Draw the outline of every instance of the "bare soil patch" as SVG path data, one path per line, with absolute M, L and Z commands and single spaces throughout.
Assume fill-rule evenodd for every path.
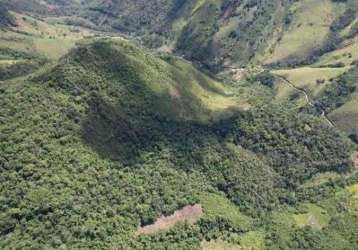
M 190 223 L 194 223 L 198 221 L 202 215 L 203 214 L 203 210 L 201 204 L 197 204 L 192 206 L 190 205 L 176 211 L 173 215 L 167 216 L 162 216 L 153 224 L 141 227 L 137 230 L 137 235 L 146 234 L 152 234 L 162 230 L 166 230 L 171 228 L 172 227 L 178 222 L 184 221 L 188 221 Z
M 356 153 L 353 153 L 352 158 L 353 167 L 356 169 L 358 169 L 358 152 L 354 152 Z
M 238 81 L 240 81 L 242 78 L 243 80 L 243 78 L 245 74 L 245 69 L 241 68 L 234 68 L 236 69 L 231 69 L 232 74 L 233 76 L 233 80 Z

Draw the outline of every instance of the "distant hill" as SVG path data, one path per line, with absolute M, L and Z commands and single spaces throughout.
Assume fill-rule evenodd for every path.
M 147 1 L 139 0 L 111 0 L 107 1 L 97 0 L 82 2 L 68 0 L 64 1 L 42 1 L 32 0 L 25 3 L 21 0 L 10 0 L 7 5 L 16 10 L 32 11 L 39 14 L 52 15 L 80 16 L 96 24 L 101 30 L 116 31 L 140 37 L 147 46 L 173 51 L 191 60 L 197 61 L 214 70 L 222 70 L 224 66 L 244 66 L 249 63 L 261 63 L 267 65 L 285 66 L 312 63 L 322 54 L 332 50 L 348 37 L 352 37 L 356 32 L 358 7 L 356 1 L 314 0 L 295 1 L 287 0 L 249 0 L 245 1 L 227 0 L 190 1 L 184 0 Z

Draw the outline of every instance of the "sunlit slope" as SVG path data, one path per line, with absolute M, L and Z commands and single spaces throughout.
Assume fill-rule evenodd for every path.
M 296 61 L 301 61 L 311 56 L 316 50 L 316 52 L 325 46 L 325 44 L 329 37 L 330 31 L 330 27 L 335 19 L 343 12 L 344 8 L 342 4 L 334 2 L 330 0 L 306 0 L 302 1 L 298 1 L 290 7 L 290 14 L 287 18 L 287 22 L 289 25 L 282 31 L 282 35 L 273 50 L 272 54 L 268 55 L 268 59 L 264 63 L 276 63 L 282 61 L 287 61 L 291 60 Z

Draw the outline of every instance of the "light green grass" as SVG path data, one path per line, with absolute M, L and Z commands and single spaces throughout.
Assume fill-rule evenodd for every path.
M 252 223 L 251 218 L 244 215 L 240 212 L 238 207 L 236 206 L 226 198 L 216 194 L 203 194 L 201 197 L 201 203 L 203 207 L 204 211 L 205 217 L 209 218 L 213 218 L 220 217 L 228 220 L 234 224 L 243 228 L 247 228 L 251 227 Z
M 68 26 L 58 23 L 48 23 L 42 20 L 29 16 L 29 15 L 12 12 L 16 19 L 18 26 L 14 28 L 14 31 L 3 31 L 0 40 L 0 47 L 32 53 L 37 53 L 50 59 L 55 60 L 66 54 L 71 48 L 75 47 L 76 42 L 88 37 L 92 36 L 97 32 L 81 27 Z
M 350 67 L 336 68 L 321 68 L 305 67 L 301 67 L 301 68 L 278 70 L 271 71 L 272 73 L 285 78 L 291 82 L 294 86 L 306 90 L 311 97 L 317 96 L 322 90 L 330 84 L 329 80 L 337 77 L 348 71 Z M 287 86 L 282 87 L 284 88 L 279 88 L 277 94 L 278 98 L 286 98 L 296 90 Z M 324 80 L 324 83 L 318 83 L 319 80 Z
M 283 37 L 278 43 L 275 48 L 273 54 L 269 56 L 265 62 L 266 64 L 279 62 L 293 57 L 296 59 L 303 59 L 309 55 L 313 50 L 322 46 L 328 37 L 330 25 L 338 14 L 343 10 L 340 4 L 333 3 L 331 0 L 304 0 L 302 1 L 298 1 L 292 5 L 291 10 L 293 14 L 293 20 L 286 31 L 284 31 Z
M 256 231 L 251 231 L 247 233 L 246 233 L 241 236 L 240 237 L 239 242 L 240 240 L 240 245 L 242 250 L 261 250 L 265 249 L 265 240 L 264 235 L 262 232 Z
M 75 47 L 76 42 L 75 40 L 65 39 L 50 39 L 46 38 L 42 39 L 43 38 L 39 38 L 34 40 L 34 47 L 36 52 L 40 54 L 45 55 L 49 58 L 52 59 L 57 59 L 66 54 L 70 49 Z
M 354 61 L 358 60 L 358 38 L 356 38 L 356 39 L 342 43 L 339 48 L 322 56 L 319 60 L 315 65 L 326 65 L 333 64 L 342 63 L 346 65 L 349 65 Z
M 346 189 L 348 192 L 350 196 L 350 200 L 349 205 L 351 209 L 357 210 L 358 208 L 358 184 L 354 184 L 354 185 L 347 187 Z
M 221 240 L 215 240 L 210 241 L 203 241 L 201 244 L 201 248 L 204 250 L 240 250 L 242 249 L 241 246 L 234 244 Z
M 334 180 L 340 177 L 340 176 L 338 173 L 334 172 L 328 172 L 324 173 L 320 173 L 314 176 L 303 184 L 303 187 L 307 188 L 319 186 L 328 182 L 331 180 Z
M 23 32 L 28 33 L 34 36 L 49 37 L 61 38 L 74 39 L 81 39 L 86 36 L 90 36 L 94 34 L 94 31 L 81 27 L 66 25 L 59 23 L 54 23 L 43 21 L 43 19 L 36 19 L 28 15 L 12 12 L 16 19 L 17 25 L 18 25 L 15 30 Z
M 301 210 L 305 211 L 304 212 L 299 214 L 296 214 L 293 216 L 298 227 L 305 227 L 307 226 L 310 227 L 314 229 L 321 229 L 328 225 L 330 218 L 330 217 L 327 212 L 327 211 L 317 205 L 308 203 L 301 206 Z

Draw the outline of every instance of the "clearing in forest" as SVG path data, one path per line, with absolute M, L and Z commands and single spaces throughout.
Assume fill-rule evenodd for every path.
M 191 205 L 185 206 L 185 207 L 181 209 L 176 211 L 173 215 L 167 216 L 162 216 L 153 224 L 144 226 L 139 228 L 137 232 L 137 234 L 152 234 L 162 230 L 166 230 L 169 229 L 175 225 L 176 223 L 181 222 L 187 221 L 190 223 L 194 223 L 198 221 L 202 215 L 203 214 L 203 210 L 201 204 L 197 204 L 192 206 Z

